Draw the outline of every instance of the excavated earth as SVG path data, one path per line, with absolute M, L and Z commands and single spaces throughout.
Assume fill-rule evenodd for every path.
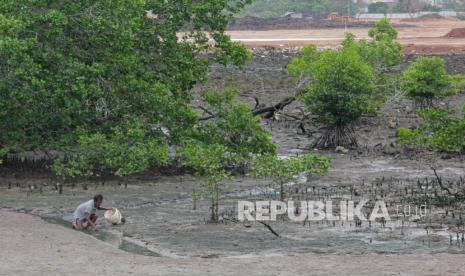
M 445 35 L 445 37 L 450 38 L 465 38 L 465 28 L 455 28 L 453 29 Z

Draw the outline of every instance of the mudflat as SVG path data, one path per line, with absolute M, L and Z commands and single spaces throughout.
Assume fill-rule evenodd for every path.
M 465 263 L 461 254 L 449 254 L 445 253 L 435 254 L 317 254 L 311 253 L 299 254 L 291 252 L 274 256 L 263 257 L 257 256 L 247 256 L 224 258 L 181 258 L 151 257 L 131 254 L 120 250 L 89 235 L 58 225 L 48 223 L 31 215 L 4 210 L 0 210 L 0 260 L 0 275 L 130 275 L 293 275 L 465 275 Z

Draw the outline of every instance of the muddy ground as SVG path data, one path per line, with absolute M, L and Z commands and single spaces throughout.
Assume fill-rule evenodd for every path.
M 465 271 L 462 254 L 350 254 L 322 254 L 310 253 L 298 254 L 290 251 L 286 256 L 278 255 L 267 257 L 250 256 L 221 258 L 158 258 L 126 253 L 97 240 L 90 235 L 45 222 L 29 215 L 0 210 L 0 237 L 0 275 L 153 275 L 191 275 L 222 275 L 371 275 L 463 275 Z
M 407 100 L 400 98 L 394 100 L 375 117 L 365 117 L 357 130 L 360 146 L 346 154 L 316 151 L 311 145 L 321 132 L 314 121 L 303 121 L 306 134 L 299 130 L 296 120 L 290 120 L 285 114 L 299 115 L 302 106 L 298 101 L 286 108 L 279 117 L 264 121 L 264 125 L 272 132 L 273 140 L 280 145 L 279 153 L 284 156 L 308 152 L 325 154 L 332 158 L 332 169 L 323 176 L 303 178 L 287 185 L 285 191 L 286 200 L 332 200 L 337 204 L 342 200 L 384 200 L 387 204 L 392 220 L 386 223 L 378 222 L 357 225 L 353 222 L 322 222 L 298 223 L 282 218 L 269 224 L 281 237 L 277 237 L 258 222 L 235 222 L 238 200 L 268 200 L 277 196 L 277 189 L 267 180 L 240 176 L 225 184 L 221 205 L 221 224 L 208 223 L 209 204 L 206 199 L 198 200 L 195 211 L 189 193 L 199 191 L 198 183 L 189 175 L 166 176 L 148 175 L 130 179 L 127 187 L 116 181 L 110 181 L 104 185 L 94 182 L 80 182 L 65 186 L 63 195 L 59 195 L 52 180 L 47 175 L 30 177 L 21 173 L 14 177 L 5 174 L 0 180 L 0 207 L 26 212 L 69 227 L 74 208 L 98 192 L 105 195 L 104 205 L 119 208 L 127 218 L 127 224 L 120 226 L 112 226 L 100 221 L 100 232 L 91 234 L 119 248 L 144 255 L 174 257 L 201 257 L 206 258 L 229 257 L 271 256 L 301 253 L 413 253 L 418 254 L 447 252 L 464 253 L 464 202 L 448 195 L 438 184 L 430 166 L 437 167 L 439 175 L 453 192 L 465 190 L 465 163 L 461 157 L 428 153 L 410 154 L 394 145 L 396 128 L 414 126 L 417 122 L 412 104 Z M 197 88 L 196 92 L 209 88 L 216 89 L 233 85 L 241 91 L 239 99 L 255 106 L 255 96 L 260 104 L 271 105 L 292 93 L 296 83 L 284 68 L 296 53 L 293 49 L 259 49 L 254 52 L 254 60 L 242 69 L 217 67 L 212 69 L 209 84 Z M 448 71 L 452 73 L 465 73 L 465 56 L 445 56 Z M 464 92 L 444 100 L 442 104 L 457 107 L 465 103 Z M 394 70 L 399 71 L 416 57 L 410 55 L 403 64 Z M 425 206 L 426 216 L 419 216 L 415 209 Z

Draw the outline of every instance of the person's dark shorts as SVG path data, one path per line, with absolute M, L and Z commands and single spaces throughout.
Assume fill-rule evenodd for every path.
M 87 220 L 86 218 L 81 218 L 83 219 L 79 219 L 79 221 L 82 225 L 83 224 L 88 221 Z M 76 217 L 75 221 L 78 220 Z

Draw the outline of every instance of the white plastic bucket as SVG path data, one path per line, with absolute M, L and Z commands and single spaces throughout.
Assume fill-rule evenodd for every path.
M 104 214 L 105 219 L 109 222 L 113 224 L 121 224 L 122 222 L 123 217 L 121 213 L 118 209 L 114 208 L 110 210 L 107 210 Z

